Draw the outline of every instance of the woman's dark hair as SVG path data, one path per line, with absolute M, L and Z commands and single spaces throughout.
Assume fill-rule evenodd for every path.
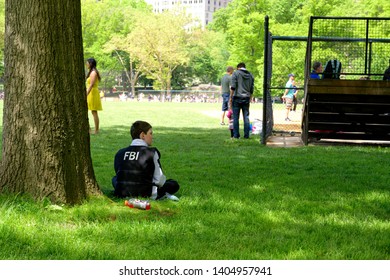
M 97 63 L 95 59 L 94 58 L 90 58 L 88 59 L 87 60 L 87 61 L 90 67 L 88 68 L 90 68 L 88 74 L 87 73 L 87 78 L 89 77 L 92 71 L 95 71 L 97 74 L 99 82 L 101 79 L 100 75 L 96 67 L 97 65 Z
M 135 139 L 139 139 L 140 137 L 141 132 L 143 132 L 146 134 L 152 127 L 148 122 L 142 121 L 137 121 L 133 123 L 131 127 L 130 132 L 131 135 L 133 140 Z

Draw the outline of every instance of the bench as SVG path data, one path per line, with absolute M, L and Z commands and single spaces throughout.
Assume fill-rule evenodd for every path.
M 335 80 L 327 79 L 323 80 L 309 79 L 306 90 L 304 111 L 302 119 L 302 140 L 306 145 L 313 140 L 325 139 L 370 140 L 390 141 L 390 81 L 368 80 Z

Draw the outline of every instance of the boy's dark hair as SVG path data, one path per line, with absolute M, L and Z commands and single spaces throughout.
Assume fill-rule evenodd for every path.
M 130 129 L 130 134 L 133 140 L 136 139 L 140 139 L 140 135 L 143 131 L 146 134 L 152 127 L 148 122 L 142 121 L 137 121 L 133 123 Z
M 237 65 L 237 69 L 242 68 L 246 68 L 246 67 L 245 63 L 241 62 Z

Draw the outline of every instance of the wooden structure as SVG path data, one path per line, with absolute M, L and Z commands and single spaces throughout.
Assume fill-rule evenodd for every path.
M 307 88 L 305 106 L 302 123 L 302 140 L 307 145 L 311 140 L 328 139 L 383 140 L 390 141 L 390 81 L 372 80 L 335 80 L 327 79 L 323 80 L 309 79 L 307 84 Z
M 302 139 L 304 144 L 322 139 L 367 140 L 390 141 L 390 81 L 383 81 L 383 74 L 388 65 L 390 42 L 385 33 L 390 27 L 390 18 L 360 18 L 338 17 L 311 17 L 307 45 L 305 72 L 305 104 L 302 117 Z M 341 79 L 311 79 L 310 75 L 314 61 L 322 61 L 323 64 L 330 59 L 336 59 L 342 62 Z

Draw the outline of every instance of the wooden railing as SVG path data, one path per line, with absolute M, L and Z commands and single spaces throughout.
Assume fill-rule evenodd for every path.
M 321 80 L 309 79 L 308 81 L 305 104 L 302 122 L 302 140 L 306 144 L 314 140 L 325 139 L 386 140 L 390 141 L 390 81 L 368 80 Z

